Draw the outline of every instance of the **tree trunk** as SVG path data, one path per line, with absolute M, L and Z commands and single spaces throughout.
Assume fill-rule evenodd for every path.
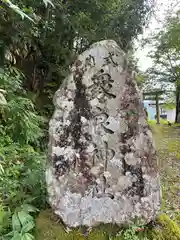
M 156 112 L 157 124 L 160 124 L 160 119 L 159 106 L 159 96 L 160 95 L 156 94 Z
M 180 123 L 180 84 L 177 84 L 176 97 L 176 112 L 175 123 Z

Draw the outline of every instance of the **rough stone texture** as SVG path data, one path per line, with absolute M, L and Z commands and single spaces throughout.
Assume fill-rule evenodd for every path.
M 49 133 L 50 137 L 49 146 L 49 156 L 50 160 L 46 172 L 46 178 L 49 195 L 49 201 L 56 214 L 60 216 L 66 225 L 73 227 L 82 225 L 91 226 L 95 226 L 100 223 L 116 223 L 120 225 L 131 221 L 136 217 L 141 217 L 146 223 L 154 218 L 160 207 L 161 195 L 157 165 L 156 153 L 152 138 L 152 134 L 146 122 L 146 115 L 144 111 L 139 91 L 133 78 L 132 70 L 128 66 L 124 54 L 114 41 L 109 40 L 107 41 L 102 41 L 92 45 L 89 49 L 80 55 L 72 67 L 71 73 L 65 81 L 63 85 L 56 93 L 54 99 L 55 111 L 49 125 Z

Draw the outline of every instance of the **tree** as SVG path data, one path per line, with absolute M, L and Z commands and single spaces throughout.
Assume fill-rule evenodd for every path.
M 175 121 L 176 123 L 180 122 L 180 12 L 177 12 L 175 16 L 168 17 L 165 25 L 165 29 L 161 31 L 155 36 L 152 39 L 154 43 L 154 50 L 151 54 L 153 61 L 153 67 L 149 69 L 149 77 L 155 81 L 161 83 L 168 84 L 168 88 L 172 84 L 174 85 L 176 92 L 176 117 Z
M 56 0 L 52 1 L 48 0 L 41 0 L 33 1 L 27 0 L 13 1 L 13 4 L 19 8 L 14 8 L 4 0 L 0 2 L 3 7 L 0 16 L 0 24 L 1 58 L 7 60 L 23 72 L 26 77 L 24 85 L 29 91 L 32 91 L 42 98 L 44 94 L 50 93 L 50 87 L 54 92 L 61 83 L 68 71 L 68 67 L 77 55 L 89 47 L 90 44 L 100 40 L 110 38 L 116 40 L 125 51 L 131 47 L 132 40 L 141 32 L 142 28 L 146 21 L 149 13 L 153 5 L 150 1 L 146 0 L 113 0 L 110 5 L 108 0 L 78 0 L 76 1 L 72 0 L 64 1 Z M 2 5 L 5 1 L 7 3 Z

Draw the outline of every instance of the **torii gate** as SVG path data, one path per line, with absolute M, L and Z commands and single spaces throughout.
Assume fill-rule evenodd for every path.
M 160 124 L 160 118 L 159 103 L 160 97 L 164 92 L 165 94 L 165 91 L 157 89 L 155 90 L 156 89 L 152 90 L 151 90 L 143 93 L 143 100 L 155 100 L 156 102 L 156 118 L 157 124 Z M 147 97 L 145 96 L 153 96 L 151 97 L 145 98 Z

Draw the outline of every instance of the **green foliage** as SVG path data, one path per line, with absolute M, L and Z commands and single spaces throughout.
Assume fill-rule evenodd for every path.
M 26 18 L 31 21 L 34 22 L 33 19 L 26 14 L 25 11 L 24 11 L 17 6 L 17 4 L 13 4 L 10 0 L 1 0 L 0 5 L 1 8 L 5 8 L 8 7 L 13 11 L 21 16 L 22 19 Z M 46 7 L 48 7 L 48 4 L 52 6 L 53 8 L 54 6 L 54 4 L 49 0 L 42 0 Z M 23 9 L 26 10 L 27 12 L 27 9 Z
M 26 92 L 22 87 L 22 74 L 14 68 L 8 68 L 0 71 L 0 88 L 6 90 L 6 96 L 7 104 L 0 104 L 0 133 L 1 135 L 0 142 L 0 199 L 4 205 L 10 207 L 12 211 L 16 206 L 21 204 L 25 201 L 34 203 L 38 206 L 44 206 L 46 202 L 46 196 L 44 175 L 45 163 L 45 155 L 41 146 L 41 140 L 44 135 L 42 129 L 45 120 L 39 116 L 31 100 L 26 97 Z
M 7 62 L 14 65 L 25 74 L 24 85 L 27 89 L 37 94 L 36 103 L 39 107 L 46 106 L 46 112 L 49 112 L 49 105 L 52 99 L 52 94 L 62 82 L 69 71 L 69 65 L 73 62 L 77 55 L 88 48 L 94 42 L 104 39 L 115 39 L 125 51 L 130 48 L 132 41 L 141 31 L 153 6 L 152 2 L 147 0 L 121 0 L 113 0 L 110 5 L 108 0 L 92 0 L 88 1 L 80 0 L 59 1 L 41 0 L 34 1 L 24 0 L 13 0 L 15 10 L 12 11 L 12 4 L 11 8 L 7 7 L 7 0 L 5 6 L 3 4 L 2 12 L 0 18 L 0 57 L 2 65 Z M 30 21 L 26 16 L 23 21 L 14 11 L 16 10 L 24 17 L 23 13 L 34 21 Z
M 1 8 L 4 7 L 8 7 L 21 16 L 22 19 L 26 18 L 32 21 L 33 21 L 33 19 L 29 17 L 26 13 L 21 10 L 18 6 L 14 4 L 9 0 L 1 0 L 0 4 Z
M 136 226 L 135 228 L 134 226 L 130 228 L 123 232 L 125 233 L 121 234 L 123 236 L 124 240 L 130 240 L 134 239 L 135 240 L 139 240 L 138 236 L 136 234 Z
M 4 235 L 10 228 L 11 223 L 10 219 L 11 215 L 11 212 L 5 209 L 5 208 L 1 203 L 0 206 L 0 236 Z
M 136 76 L 135 75 L 135 79 L 139 88 L 141 88 L 145 83 L 147 79 L 147 76 L 145 75 L 146 74 L 140 73 Z
M 178 10 L 175 15 L 168 15 L 166 21 L 164 25 L 164 30 L 159 31 L 156 35 L 152 37 L 151 41 L 152 41 L 153 50 L 150 56 L 152 58 L 154 65 L 148 71 L 150 80 L 153 80 L 153 82 L 160 83 L 162 87 L 167 91 L 175 90 L 176 99 L 171 99 L 170 103 L 176 103 L 176 124 L 178 121 L 178 115 L 180 112 L 180 61 L 179 63 L 180 57 L 179 53 L 180 47 L 179 41 L 180 37 L 180 13 Z
M 50 5 L 53 7 L 54 7 L 54 5 L 51 0 L 43 0 L 44 3 L 47 8 L 49 4 Z
M 43 133 L 39 125 L 43 123 L 43 118 L 38 115 L 34 108 L 34 106 L 31 100 L 25 97 L 26 92 L 22 89 L 22 75 L 15 69 L 11 68 L 10 71 L 7 69 L 1 70 L 0 75 L 0 84 L 7 93 L 6 99 L 7 97 L 7 104 L 3 105 L 1 109 L 3 108 L 3 117 L 2 121 L 4 129 L 7 135 L 11 137 L 15 142 L 25 144 L 32 143 L 36 143 L 39 138 L 42 137 Z M 21 95 L 19 95 L 20 93 L 21 91 Z
M 167 103 L 163 105 L 164 109 L 170 110 L 175 109 L 176 106 L 175 103 L 171 102 L 173 103 Z
M 25 0 L 1 0 L 0 5 L 1 9 L 0 20 L 0 58 L 1 62 L 0 77 L 0 171 L 0 202 L 4 206 L 0 210 L 0 228 L 2 239 L 27 240 L 32 240 L 34 227 L 34 210 L 26 203 L 30 203 L 43 209 L 46 205 L 46 196 L 44 174 L 46 153 L 45 149 L 47 133 L 45 129 L 45 120 L 42 116 L 49 116 L 52 111 L 52 95 L 69 71 L 69 66 L 75 59 L 78 54 L 85 50 L 94 42 L 108 38 L 116 40 L 123 50 L 131 49 L 132 40 L 140 33 L 154 4 L 147 0 L 114 0 L 110 2 L 106 0 L 76 0 L 63 1 L 39 0 L 35 1 Z M 82 231 L 76 229 L 68 234 L 64 231 L 63 227 L 54 221 L 50 221 L 51 216 L 47 215 L 44 220 L 38 218 L 36 228 L 37 239 L 63 239 L 67 240 L 74 239 L 84 239 L 85 237 Z M 117 235 L 108 233 L 111 229 L 105 229 L 101 228 L 95 229 L 88 234 L 88 239 L 120 239 L 124 240 L 137 239 L 138 233 L 134 226 Z M 139 83 L 143 81 L 141 76 Z
M 44 161 L 45 157 L 40 153 L 36 152 L 32 147 L 27 145 L 20 146 L 10 141 L 8 145 L 0 148 L 1 152 L 1 157 L 3 160 L 2 164 L 4 172 L 0 176 L 0 197 L 6 204 L 11 206 L 11 208 L 15 207 L 17 203 L 22 203 L 26 198 L 29 202 L 32 199 L 36 204 L 41 205 L 45 204 L 46 200 L 45 192 L 44 171 L 45 166 L 44 165 Z
M 33 237 L 32 232 L 35 226 L 34 217 L 30 214 L 37 212 L 38 210 L 30 205 L 26 204 L 25 204 L 20 207 L 15 209 L 14 213 L 10 215 L 10 214 L 6 212 L 4 210 L 4 215 L 6 215 L 8 214 L 9 230 L 11 229 L 12 230 L 5 234 L 0 235 L 2 236 L 0 239 L 3 240 L 11 240 L 9 239 L 15 240 L 13 239 L 22 240 L 34 240 L 34 235 Z M 0 226 L 3 230 L 5 227 L 4 223 L 2 220 L 0 223 Z
M 6 92 L 4 91 L 6 90 L 0 89 L 0 104 L 2 105 L 6 105 L 7 103 L 7 102 L 4 95 L 5 95 Z

